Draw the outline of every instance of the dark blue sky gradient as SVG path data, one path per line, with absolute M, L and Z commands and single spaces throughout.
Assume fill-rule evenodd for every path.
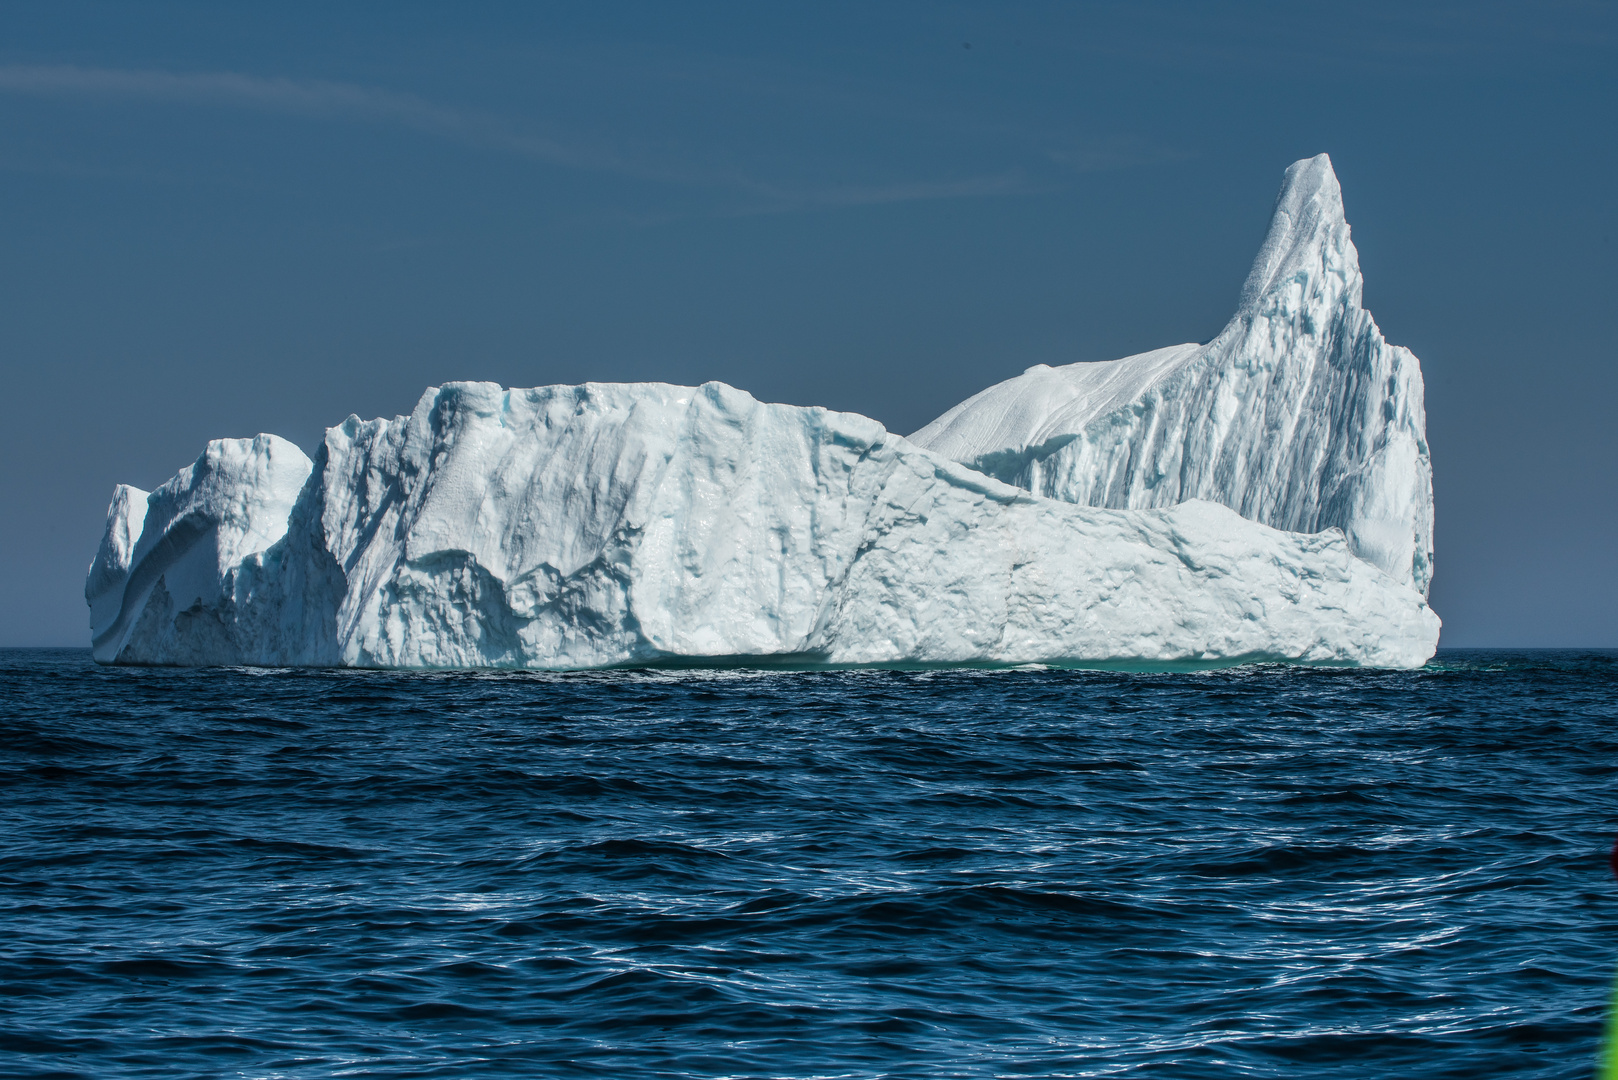
M 1422 358 L 1436 478 L 1437 572 L 1433 596 L 1448 645 L 1618 645 L 1615 196 L 1618 159 L 1618 16 L 1612 3 L 397 4 L 149 4 L 0 4 L 0 354 L 8 405 L 0 449 L 0 645 L 87 643 L 82 581 L 115 482 L 154 487 L 195 458 L 208 438 L 275 431 L 313 450 L 328 423 L 407 411 L 425 386 L 470 377 L 521 386 L 593 380 L 728 381 L 762 398 L 862 411 L 905 433 L 975 391 L 1033 364 L 1102 359 L 1215 334 L 1230 314 L 1286 164 L 1324 150 L 1334 158 L 1366 277 L 1366 300 L 1387 336 Z

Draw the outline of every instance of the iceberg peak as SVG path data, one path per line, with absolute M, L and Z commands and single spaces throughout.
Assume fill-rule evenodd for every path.
M 1203 346 L 1179 346 L 1115 360 L 1029 370 L 966 400 L 911 436 L 918 444 L 1043 496 L 1095 507 L 1146 509 L 1200 499 L 1223 503 L 1247 518 L 1294 533 L 1341 529 L 1355 554 L 1426 596 L 1433 568 L 1432 483 L 1419 361 L 1406 349 L 1388 344 L 1362 303 L 1362 279 L 1332 164 L 1324 153 L 1287 168 L 1269 230 L 1246 281 L 1236 313 L 1219 335 Z
M 1275 288 L 1302 275 L 1306 278 L 1332 271 L 1343 281 L 1359 285 L 1358 255 L 1350 242 L 1340 186 L 1327 154 L 1295 162 L 1286 170 L 1267 234 L 1242 289 L 1238 311 L 1245 313 L 1256 309 Z

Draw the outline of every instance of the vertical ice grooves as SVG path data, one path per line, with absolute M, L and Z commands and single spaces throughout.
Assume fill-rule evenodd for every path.
M 1192 498 L 1220 502 L 1257 521 L 1291 531 L 1342 530 L 1356 554 L 1426 596 L 1432 572 L 1432 497 L 1420 365 L 1409 351 L 1388 345 L 1361 302 L 1362 281 L 1335 174 L 1326 154 L 1294 163 L 1286 172 L 1270 228 L 1243 288 L 1238 309 L 1223 331 L 1206 345 L 1177 347 L 1115 361 L 1036 369 L 983 391 L 910 436 L 917 443 L 1047 496 L 1084 505 L 1135 508 L 1167 507 Z M 1028 464 L 1010 476 L 999 465 L 1021 455 Z

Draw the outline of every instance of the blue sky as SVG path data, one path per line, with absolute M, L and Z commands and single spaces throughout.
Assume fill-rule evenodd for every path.
M 1612 3 L 1049 3 L 104 5 L 0 4 L 0 360 L 10 407 L 0 440 L 0 644 L 85 644 L 82 580 L 115 482 L 154 487 L 194 458 L 208 438 L 276 431 L 312 449 L 328 423 L 407 411 L 425 386 L 467 377 L 520 385 L 597 380 L 728 381 L 764 398 L 862 411 L 906 433 L 971 393 L 1034 364 L 1103 359 L 1214 335 L 1231 313 L 1286 164 L 1324 150 L 1334 157 L 1366 277 L 1366 302 L 1389 338 L 1422 358 L 1436 478 L 1437 568 L 1433 597 L 1449 645 L 1618 645 L 1618 460 L 1614 176 L 1618 174 L 1618 12 Z

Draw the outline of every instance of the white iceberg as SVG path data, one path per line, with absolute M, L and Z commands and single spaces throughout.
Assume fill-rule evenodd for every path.
M 972 401 L 929 427 L 956 431 L 940 454 L 855 414 L 764 403 L 726 385 L 605 384 L 514 390 L 477 382 L 427 390 L 411 416 L 365 422 L 355 417 L 329 430 L 315 460 L 275 436 L 213 442 L 198 462 L 152 493 L 118 487 L 87 585 L 95 658 L 107 663 L 317 665 L 425 668 L 576 668 L 663 663 L 1170 665 L 1260 660 L 1413 667 L 1431 657 L 1440 627 L 1411 574 L 1377 564 L 1383 549 L 1335 521 L 1289 532 L 1252 519 L 1301 494 L 1266 494 L 1256 472 L 1221 488 L 1185 487 L 1185 499 L 1155 509 L 1090 507 L 1092 488 L 1045 491 L 1034 469 L 1079 441 L 1101 438 L 1094 419 L 1125 414 L 1194 363 L 1195 346 L 1113 364 L 1118 376 L 1069 380 L 1046 407 L 1019 388 L 1014 424 L 962 423 Z M 1408 357 L 1415 398 L 1401 398 L 1420 434 L 1420 375 Z M 1264 441 L 1223 420 L 1221 443 Z M 1027 458 L 1017 470 L 980 459 L 1005 452 Z M 1303 466 L 1268 472 L 1295 483 Z M 956 456 L 1020 482 L 1005 484 Z M 1195 428 L 1184 393 L 1175 406 Z

